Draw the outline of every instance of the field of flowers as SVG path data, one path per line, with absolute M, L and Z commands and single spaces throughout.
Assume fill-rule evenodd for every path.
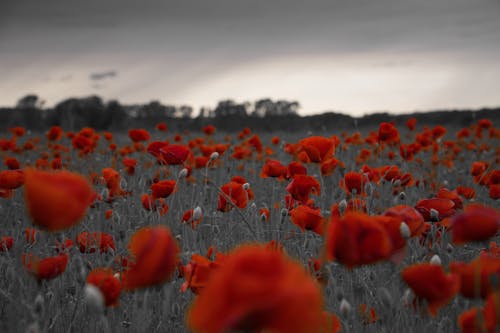
M 246 127 L 238 133 L 220 133 L 211 124 L 195 132 L 172 133 L 163 122 L 150 129 L 131 129 L 120 133 L 98 132 L 89 127 L 73 133 L 55 126 L 45 133 L 33 133 L 19 126 L 0 136 L 2 163 L 0 170 L 0 332 L 13 332 L 309 332 L 498 332 L 500 325 L 500 245 L 496 244 L 500 223 L 500 127 L 485 118 L 465 128 L 428 127 L 411 117 L 404 127 L 384 122 L 365 132 L 320 133 L 255 133 Z

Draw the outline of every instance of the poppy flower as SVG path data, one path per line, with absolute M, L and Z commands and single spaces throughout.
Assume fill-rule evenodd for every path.
M 151 193 L 154 198 L 166 198 L 176 191 L 176 181 L 174 180 L 162 180 L 152 184 L 150 188 L 152 192 Z
M 23 171 L 19 170 L 2 170 L 4 171 L 0 171 L 0 188 L 5 189 L 11 190 L 14 189 L 21 187 L 24 183 L 24 175 Z
M 260 208 L 259 211 L 259 215 L 263 221 L 268 222 L 270 217 L 270 210 L 267 208 Z
M 413 117 L 412 117 L 408 119 L 406 123 L 407 128 L 411 131 L 413 131 L 415 129 L 417 121 L 417 119 Z
M 452 272 L 458 274 L 460 277 L 460 291 L 463 296 L 469 298 L 479 297 L 484 298 L 494 289 L 491 283 L 491 279 L 494 274 L 498 278 L 500 278 L 500 259 L 489 256 L 481 256 L 468 264 L 461 262 L 453 262 L 449 265 Z
M 296 175 L 307 175 L 307 168 L 301 163 L 297 161 L 293 161 L 288 164 L 287 168 L 286 179 L 291 179 Z
M 379 224 L 383 226 L 391 240 L 392 248 L 392 253 L 393 253 L 404 248 L 406 244 L 406 240 L 401 234 L 401 224 L 402 222 L 401 217 L 395 216 L 379 215 L 381 216 L 373 216 L 374 221 Z
M 463 201 L 458 194 L 459 193 L 455 190 L 451 191 L 444 187 L 440 189 L 439 190 L 437 194 L 437 198 L 449 199 L 453 201 L 455 204 L 455 208 L 460 209 L 464 208 L 463 207 Z
M 489 197 L 494 200 L 500 199 L 500 184 L 493 184 L 489 186 Z
M 105 168 L 103 169 L 102 170 L 102 174 L 104 179 L 106 183 L 106 186 L 109 190 L 109 195 L 107 199 L 108 201 L 112 201 L 115 197 L 125 195 L 128 193 L 126 191 L 122 189 L 121 184 L 121 177 L 119 173 L 115 169 L 111 168 Z
M 291 220 L 293 224 L 297 225 L 302 231 L 309 230 L 322 235 L 323 229 L 323 217 L 321 214 L 319 209 L 314 209 L 308 206 L 304 205 L 299 205 L 290 211 Z
M 458 186 L 456 189 L 457 193 L 463 197 L 470 200 L 471 199 L 475 198 L 476 194 L 475 190 L 473 188 L 464 186 Z
M 242 184 L 232 181 L 221 186 L 221 193 L 219 193 L 218 207 L 216 208 L 220 211 L 225 212 L 229 211 L 234 207 L 226 200 L 230 199 L 233 204 L 239 208 L 245 208 L 248 203 L 248 195 Z
M 411 232 L 411 237 L 418 236 L 424 232 L 425 228 L 424 219 L 422 215 L 414 208 L 410 206 L 404 205 L 398 205 L 390 208 L 385 211 L 383 215 L 389 216 L 398 217 L 407 224 Z
M 278 178 L 282 179 L 285 178 L 287 171 L 287 167 L 282 164 L 281 163 L 281 162 L 277 160 L 267 159 L 265 163 L 262 168 L 260 175 L 261 178 L 266 178 L 271 177 Z
M 7 157 L 4 161 L 4 163 L 7 168 L 11 170 L 15 170 L 20 169 L 20 163 L 16 158 L 12 157 Z
M 390 255 L 392 251 L 392 243 L 390 238 L 383 226 L 374 222 L 372 218 L 367 214 L 355 212 L 348 212 L 342 217 L 332 216 L 330 223 L 328 227 L 326 245 L 327 256 L 329 260 L 335 260 L 350 268 L 357 266 L 374 263 L 378 261 L 387 259 Z
M 496 291 L 491 293 L 488 297 L 483 307 L 483 308 L 474 307 L 461 313 L 458 318 L 458 323 L 463 333 L 496 333 L 498 330 L 498 326 L 500 323 L 500 292 Z
M 51 141 L 57 141 L 61 139 L 63 135 L 63 131 L 61 127 L 57 126 L 52 126 L 46 134 L 48 140 Z
M 192 254 L 190 262 L 186 265 L 182 267 L 183 275 L 185 282 L 181 286 L 181 291 L 185 292 L 187 289 L 191 289 L 192 293 L 198 294 L 206 286 L 211 273 L 216 269 L 220 267 L 225 257 L 224 255 L 218 253 L 214 261 L 212 261 L 208 258 L 204 256 L 197 254 Z
M 379 126 L 378 137 L 378 141 L 382 143 L 393 144 L 399 143 L 400 139 L 399 131 L 397 129 L 392 123 L 382 122 Z
M 308 160 L 314 163 L 320 163 L 329 158 L 333 155 L 335 147 L 334 141 L 330 138 L 318 136 L 312 136 L 303 139 L 298 142 L 299 148 L 299 152 L 302 151 L 306 153 Z
M 185 212 L 182 217 L 181 222 L 185 223 L 189 223 L 193 229 L 199 224 L 201 223 L 202 217 L 203 216 L 195 216 L 194 209 L 190 209 L 186 211 Z
M 122 162 L 128 175 L 132 175 L 135 173 L 135 169 L 137 165 L 137 160 L 132 158 L 123 158 Z
M 7 236 L 3 236 L 1 237 L 0 238 L 0 252 L 8 251 L 12 248 L 14 244 L 14 240 L 13 237 Z
M 433 217 L 431 214 L 431 209 L 435 210 L 438 214 L 435 217 L 440 221 L 445 218 L 453 215 L 456 213 L 454 201 L 449 199 L 437 198 L 433 198 L 429 199 L 423 199 L 417 202 L 415 209 L 419 211 L 422 216 L 424 217 L 425 221 L 431 221 Z
M 294 176 L 293 175 L 293 179 L 286 188 L 287 192 L 290 193 L 293 199 L 297 200 L 304 204 L 306 204 L 309 199 L 309 195 L 312 194 L 319 195 L 321 192 L 320 185 L 317 179 L 312 176 L 299 174 Z
M 431 315 L 435 316 L 441 307 L 442 307 L 449 303 L 456 295 L 460 288 L 460 279 L 458 275 L 452 273 L 446 274 L 442 266 L 429 263 L 423 263 L 421 264 L 414 264 L 404 269 L 401 273 L 402 278 L 405 282 L 413 291 L 417 298 L 426 300 L 429 308 Z
M 159 154 L 161 162 L 170 165 L 179 165 L 184 163 L 192 154 L 191 150 L 187 146 L 183 145 L 172 144 L 168 144 L 163 146 L 164 147 L 159 148 Z
M 72 239 L 67 238 L 62 241 L 63 242 L 57 241 L 56 240 L 55 247 L 56 251 L 59 253 L 64 252 L 68 252 L 74 247 L 74 243 Z
M 159 131 L 163 132 L 167 131 L 167 124 L 163 122 L 162 122 L 155 124 L 155 128 Z
M 335 158 L 332 157 L 325 160 L 321 163 L 320 171 L 323 176 L 327 176 L 331 175 L 335 171 L 337 167 L 344 168 L 344 164 L 340 161 Z
M 128 131 L 129 138 L 134 142 L 149 141 L 151 137 L 149 133 L 149 132 L 144 129 L 132 129 Z
M 483 241 L 492 237 L 498 232 L 500 225 L 500 213 L 496 209 L 478 204 L 470 204 L 465 207 L 464 212 L 453 216 L 450 222 L 451 226 L 452 240 L 455 244 L 461 244 L 472 241 Z
M 347 193 L 351 194 L 355 190 L 357 194 L 361 194 L 364 193 L 364 185 L 363 174 L 355 172 L 349 172 L 344 175 L 344 178 L 340 185 Z
M 179 251 L 178 245 L 167 227 L 159 225 L 159 226 L 141 228 L 132 236 L 128 244 L 128 249 L 132 258 L 127 268 L 122 275 L 122 279 L 123 287 L 127 290 L 132 290 L 151 286 L 163 283 L 169 279 L 173 273 L 176 267 L 177 258 Z
M 260 245 L 246 245 L 238 248 L 228 255 L 221 266 L 212 272 L 204 289 L 195 299 L 188 313 L 187 320 L 188 327 L 195 332 L 217 333 L 236 330 L 245 331 L 264 331 L 297 333 L 302 332 L 319 332 L 324 325 L 322 312 L 323 304 L 322 293 L 314 279 L 309 275 L 302 265 L 296 262 L 280 252 L 267 249 Z
M 205 134 L 205 135 L 209 136 L 214 134 L 216 130 L 215 126 L 214 126 L 210 124 L 202 128 L 202 130 Z
M 461 313 L 458 318 L 458 324 L 460 328 L 462 333 L 485 333 L 485 332 L 489 333 L 485 326 L 481 311 L 478 307 L 474 307 Z M 492 333 L 495 331 L 490 331 Z
M 69 260 L 69 255 L 66 253 L 62 253 L 55 256 L 42 259 L 38 257 L 31 254 L 22 254 L 22 261 L 23 265 L 27 271 L 35 276 L 39 280 L 47 280 L 55 278 L 65 272 L 65 270 Z
M 114 239 L 112 235 L 104 232 L 89 232 L 85 231 L 77 235 L 76 241 L 78 245 L 79 249 L 81 253 L 94 253 L 98 248 L 101 253 L 107 253 L 110 249 L 114 251 L 115 249 L 115 244 Z
M 158 211 L 162 217 L 164 215 L 168 212 L 169 208 L 168 205 L 166 205 L 162 197 L 158 199 L 153 196 L 154 195 L 146 194 L 146 193 L 141 195 L 141 202 L 144 209 L 150 211 Z
M 39 226 L 50 231 L 57 231 L 66 229 L 78 223 L 84 216 L 88 208 L 95 199 L 96 195 L 86 178 L 79 174 L 66 171 L 45 172 L 33 169 L 25 169 L 25 183 L 24 188 L 25 200 L 28 211 L 34 223 Z
M 121 282 L 114 276 L 114 272 L 108 268 L 96 268 L 91 271 L 87 276 L 86 283 L 94 286 L 98 288 L 103 296 L 104 300 L 105 306 L 113 306 L 117 305 L 118 301 L 121 291 Z
M 323 319 L 323 323 L 320 332 L 331 333 L 337 333 L 341 331 L 342 327 L 340 319 L 334 314 L 326 311 L 322 312 Z

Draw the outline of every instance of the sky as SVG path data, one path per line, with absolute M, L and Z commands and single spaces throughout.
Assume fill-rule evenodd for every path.
M 0 0 L 0 106 L 10 106 L 27 93 L 36 93 L 50 106 L 68 97 L 81 97 L 96 94 L 107 100 L 116 99 L 123 103 L 145 103 L 156 99 L 166 104 L 214 107 L 219 100 L 233 99 L 237 102 L 252 101 L 265 97 L 300 101 L 302 114 L 336 111 L 357 115 L 383 111 L 396 113 L 441 109 L 476 108 L 500 105 L 500 0 L 198 0 L 43 0 Z

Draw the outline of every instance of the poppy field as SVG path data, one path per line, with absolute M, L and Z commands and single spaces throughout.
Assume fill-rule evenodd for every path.
M 246 127 L 235 133 L 222 133 L 210 124 L 194 132 L 173 133 L 165 122 L 148 129 L 135 128 L 113 133 L 86 128 L 74 132 L 55 126 L 42 134 L 17 126 L 0 135 L 1 162 L 0 173 L 0 331 L 5 332 L 334 332 L 497 332 L 500 327 L 500 144 L 500 128 L 489 119 L 481 119 L 465 127 L 427 126 L 410 117 L 405 124 L 381 123 L 363 131 L 310 133 L 257 133 Z

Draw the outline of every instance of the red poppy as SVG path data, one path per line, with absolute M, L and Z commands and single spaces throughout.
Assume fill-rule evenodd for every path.
M 149 132 L 144 129 L 132 129 L 128 131 L 129 138 L 134 142 L 149 141 L 151 137 L 149 133 Z
M 463 208 L 463 202 L 461 198 L 459 196 L 457 191 L 455 190 L 452 191 L 447 189 L 443 187 L 438 191 L 437 196 L 439 198 L 448 199 L 452 200 L 455 204 L 455 208 L 459 209 Z
M 344 168 L 344 163 L 332 157 L 325 160 L 321 163 L 320 171 L 323 176 L 327 176 L 331 175 L 335 171 L 337 167 Z
M 375 222 L 383 226 L 391 240 L 392 248 L 392 254 L 404 248 L 406 244 L 406 240 L 401 234 L 401 223 L 403 222 L 399 216 L 392 216 L 383 215 L 379 216 L 373 216 Z
M 305 205 L 299 205 L 290 211 L 289 214 L 290 214 L 292 223 L 298 226 L 302 231 L 310 230 L 321 235 L 323 231 L 323 217 L 321 214 L 319 209 L 315 209 Z
M 322 311 L 323 319 L 323 323 L 320 332 L 329 333 L 337 333 L 341 331 L 342 327 L 340 319 L 334 314 L 326 311 Z
M 162 122 L 155 124 L 155 128 L 159 131 L 163 132 L 167 131 L 167 124 L 163 122 Z
M 178 165 L 182 164 L 192 156 L 192 152 L 187 146 L 174 144 L 167 144 L 160 148 L 159 149 L 159 154 L 161 162 L 170 165 Z
M 214 134 L 216 130 L 215 126 L 211 125 L 208 125 L 204 127 L 203 126 L 202 131 L 208 136 L 212 135 Z
M 433 216 L 431 216 L 431 209 L 435 210 L 438 214 L 434 217 L 439 221 L 445 218 L 453 215 L 456 213 L 454 201 L 449 199 L 437 198 L 432 198 L 430 199 L 423 199 L 417 202 L 415 209 L 419 211 L 422 215 L 426 221 L 431 221 Z
M 163 283 L 169 279 L 175 270 L 179 248 L 169 229 L 164 226 L 156 226 L 154 227 L 146 227 L 139 230 L 133 235 L 129 242 L 128 247 L 132 259 L 122 276 L 123 287 L 127 290 L 142 288 Z
M 302 266 L 278 251 L 271 250 L 259 245 L 246 245 L 238 248 L 228 255 L 221 267 L 213 271 L 204 289 L 194 301 L 188 314 L 187 322 L 190 329 L 196 332 L 216 333 L 235 330 L 248 331 L 263 331 L 299 333 L 297 332 L 319 332 L 324 324 L 322 315 L 323 301 L 321 292 L 318 285 Z
M 290 179 L 293 178 L 294 175 L 307 175 L 307 168 L 301 163 L 297 161 L 292 161 L 292 162 L 288 164 L 287 168 L 286 179 Z
M 176 181 L 174 180 L 161 180 L 151 185 L 152 196 L 155 198 L 166 198 L 176 191 Z
M 239 208 L 245 208 L 248 203 L 248 195 L 242 184 L 234 181 L 224 184 L 221 188 L 222 193 L 219 193 L 218 207 L 216 208 L 220 211 L 226 212 L 232 209 L 233 205 Z M 227 200 L 230 199 L 233 204 L 232 206 Z
M 391 239 L 382 225 L 375 223 L 371 217 L 363 213 L 353 212 L 348 212 L 342 217 L 332 216 L 331 221 L 328 227 L 326 245 L 327 256 L 329 260 L 336 260 L 343 264 L 349 268 L 356 266 L 374 263 L 378 261 L 387 259 L 390 255 L 392 250 L 392 246 Z
M 281 162 L 277 160 L 267 159 L 265 163 L 262 168 L 260 175 L 261 178 L 273 177 L 282 179 L 286 177 L 287 169 L 287 167 L 282 164 L 281 163 Z
M 500 292 L 496 291 L 489 295 L 483 308 L 479 308 L 475 307 L 461 313 L 457 320 L 463 333 L 496 333 L 498 330 L 498 326 L 500 323 Z
M 397 205 L 399 206 L 394 206 L 388 209 L 384 213 L 384 215 L 389 216 L 399 217 L 401 220 L 407 224 L 411 232 L 411 237 L 418 236 L 423 233 L 425 229 L 424 218 L 417 210 L 410 206 L 404 205 Z
M 0 238 L 0 252 L 8 251 L 12 248 L 14 244 L 14 240 L 13 237 L 7 236 L 3 236 L 1 237 Z
M 12 157 L 7 157 L 4 161 L 5 166 L 9 169 L 11 170 L 15 170 L 20 169 L 20 164 L 18 160 L 16 158 Z
M 382 143 L 386 143 L 390 144 L 399 143 L 400 139 L 399 131 L 397 129 L 394 125 L 395 124 L 383 122 L 379 125 L 378 137 L 378 141 Z
M 63 273 L 64 273 L 69 260 L 69 255 L 66 253 L 61 253 L 61 254 L 51 257 L 41 259 L 31 254 L 22 254 L 22 262 L 25 268 L 28 272 L 32 274 L 39 280 L 47 280 L 55 278 Z
M 260 208 L 259 211 L 259 215 L 263 221 L 268 222 L 270 217 L 270 210 L 267 208 Z
M 63 131 L 61 127 L 57 126 L 52 126 L 49 130 L 46 135 L 48 140 L 51 141 L 57 141 L 61 139 L 63 135 Z
M 351 194 L 355 189 L 356 193 L 356 194 L 360 194 L 364 193 L 364 184 L 365 182 L 363 178 L 363 174 L 355 172 L 349 172 L 344 175 L 344 178 L 340 185 L 347 193 Z
M 89 183 L 84 177 L 79 174 L 66 171 L 46 172 L 33 169 L 25 169 L 25 184 L 24 188 L 26 205 L 34 223 L 39 226 L 51 231 L 56 231 L 68 228 L 79 222 L 84 216 L 89 206 L 95 200 L 96 195 Z
M 154 195 L 146 194 L 142 194 L 141 197 L 141 202 L 144 209 L 150 211 L 158 211 L 162 217 L 164 215 L 168 212 L 169 208 L 168 205 L 166 205 L 162 197 L 158 199 L 153 196 Z
M 182 217 L 181 222 L 185 223 L 189 223 L 193 229 L 198 225 L 201 223 L 202 217 L 202 216 L 195 218 L 193 209 L 191 209 L 186 211 L 185 211 Z
M 408 119 L 406 123 L 407 128 L 411 131 L 413 131 L 415 129 L 417 121 L 417 119 L 413 117 L 412 117 Z
M 127 194 L 127 192 L 122 189 L 121 186 L 120 181 L 121 183 L 121 177 L 119 173 L 115 169 L 111 168 L 103 168 L 102 171 L 103 177 L 106 183 L 106 186 L 109 190 L 109 197 L 106 199 L 110 201 L 112 200 L 117 196 L 121 196 Z
M 500 225 L 500 213 L 496 209 L 478 204 L 470 204 L 465 207 L 464 212 L 456 215 L 451 219 L 450 226 L 452 234 L 452 239 L 455 244 L 461 244 L 472 241 L 483 241 L 492 237 L 498 232 Z
M 190 262 L 186 265 L 182 267 L 182 273 L 185 280 L 181 287 L 181 291 L 185 292 L 189 288 L 193 293 L 198 294 L 206 286 L 210 276 L 213 271 L 221 266 L 225 257 L 223 254 L 217 253 L 215 261 L 211 261 L 208 257 L 202 256 L 198 254 L 192 254 Z
M 475 198 L 476 194 L 475 190 L 473 188 L 464 186 L 458 186 L 456 189 L 457 193 L 463 197 L 470 200 L 471 199 Z
M 440 308 L 449 303 L 454 297 L 460 289 L 460 277 L 456 274 L 446 274 L 442 266 L 428 263 L 410 265 L 401 272 L 401 276 L 406 283 L 413 291 L 417 297 L 417 298 L 426 300 L 430 311 L 431 315 L 435 316 Z
M 123 158 L 122 162 L 125 167 L 127 174 L 132 175 L 135 173 L 135 169 L 138 163 L 136 159 L 130 158 Z
M 497 258 L 489 256 L 481 256 L 468 264 L 460 262 L 451 262 L 450 267 L 451 271 L 459 275 L 461 280 L 460 287 L 460 292 L 464 297 L 473 298 L 478 297 L 485 298 L 489 293 L 495 289 L 491 283 L 491 279 L 494 274 L 498 278 L 500 278 L 500 258 Z
M 24 183 L 24 174 L 22 170 L 2 170 L 4 171 L 0 171 L 0 188 L 5 189 L 11 190 L 14 189 L 21 187 Z
M 298 174 L 293 176 L 293 180 L 291 182 L 286 188 L 287 192 L 290 193 L 293 199 L 297 200 L 304 204 L 306 204 L 309 199 L 309 195 L 312 194 L 319 195 L 321 192 L 320 185 L 317 179 L 311 176 Z
M 305 138 L 299 141 L 299 152 L 302 151 L 306 153 L 309 161 L 316 163 L 320 163 L 329 158 L 333 155 L 335 147 L 335 142 L 330 138 L 318 136 L 310 136 L 312 137 Z
M 493 184 L 489 186 L 489 197 L 494 200 L 500 199 L 500 184 Z
M 98 288 L 103 296 L 104 300 L 105 306 L 114 306 L 118 304 L 118 300 L 121 292 L 121 282 L 114 275 L 113 271 L 108 268 L 96 268 L 91 271 L 87 276 L 86 283 L 94 286 Z
M 84 231 L 77 235 L 76 241 L 78 245 L 79 249 L 81 253 L 94 253 L 98 248 L 101 253 L 107 253 L 110 249 L 114 251 L 115 249 L 115 244 L 114 239 L 112 235 L 104 232 L 88 232 Z
M 63 242 L 57 241 L 56 240 L 55 248 L 58 253 L 64 252 L 68 252 L 74 247 L 74 243 L 72 239 L 67 238 L 62 241 Z

